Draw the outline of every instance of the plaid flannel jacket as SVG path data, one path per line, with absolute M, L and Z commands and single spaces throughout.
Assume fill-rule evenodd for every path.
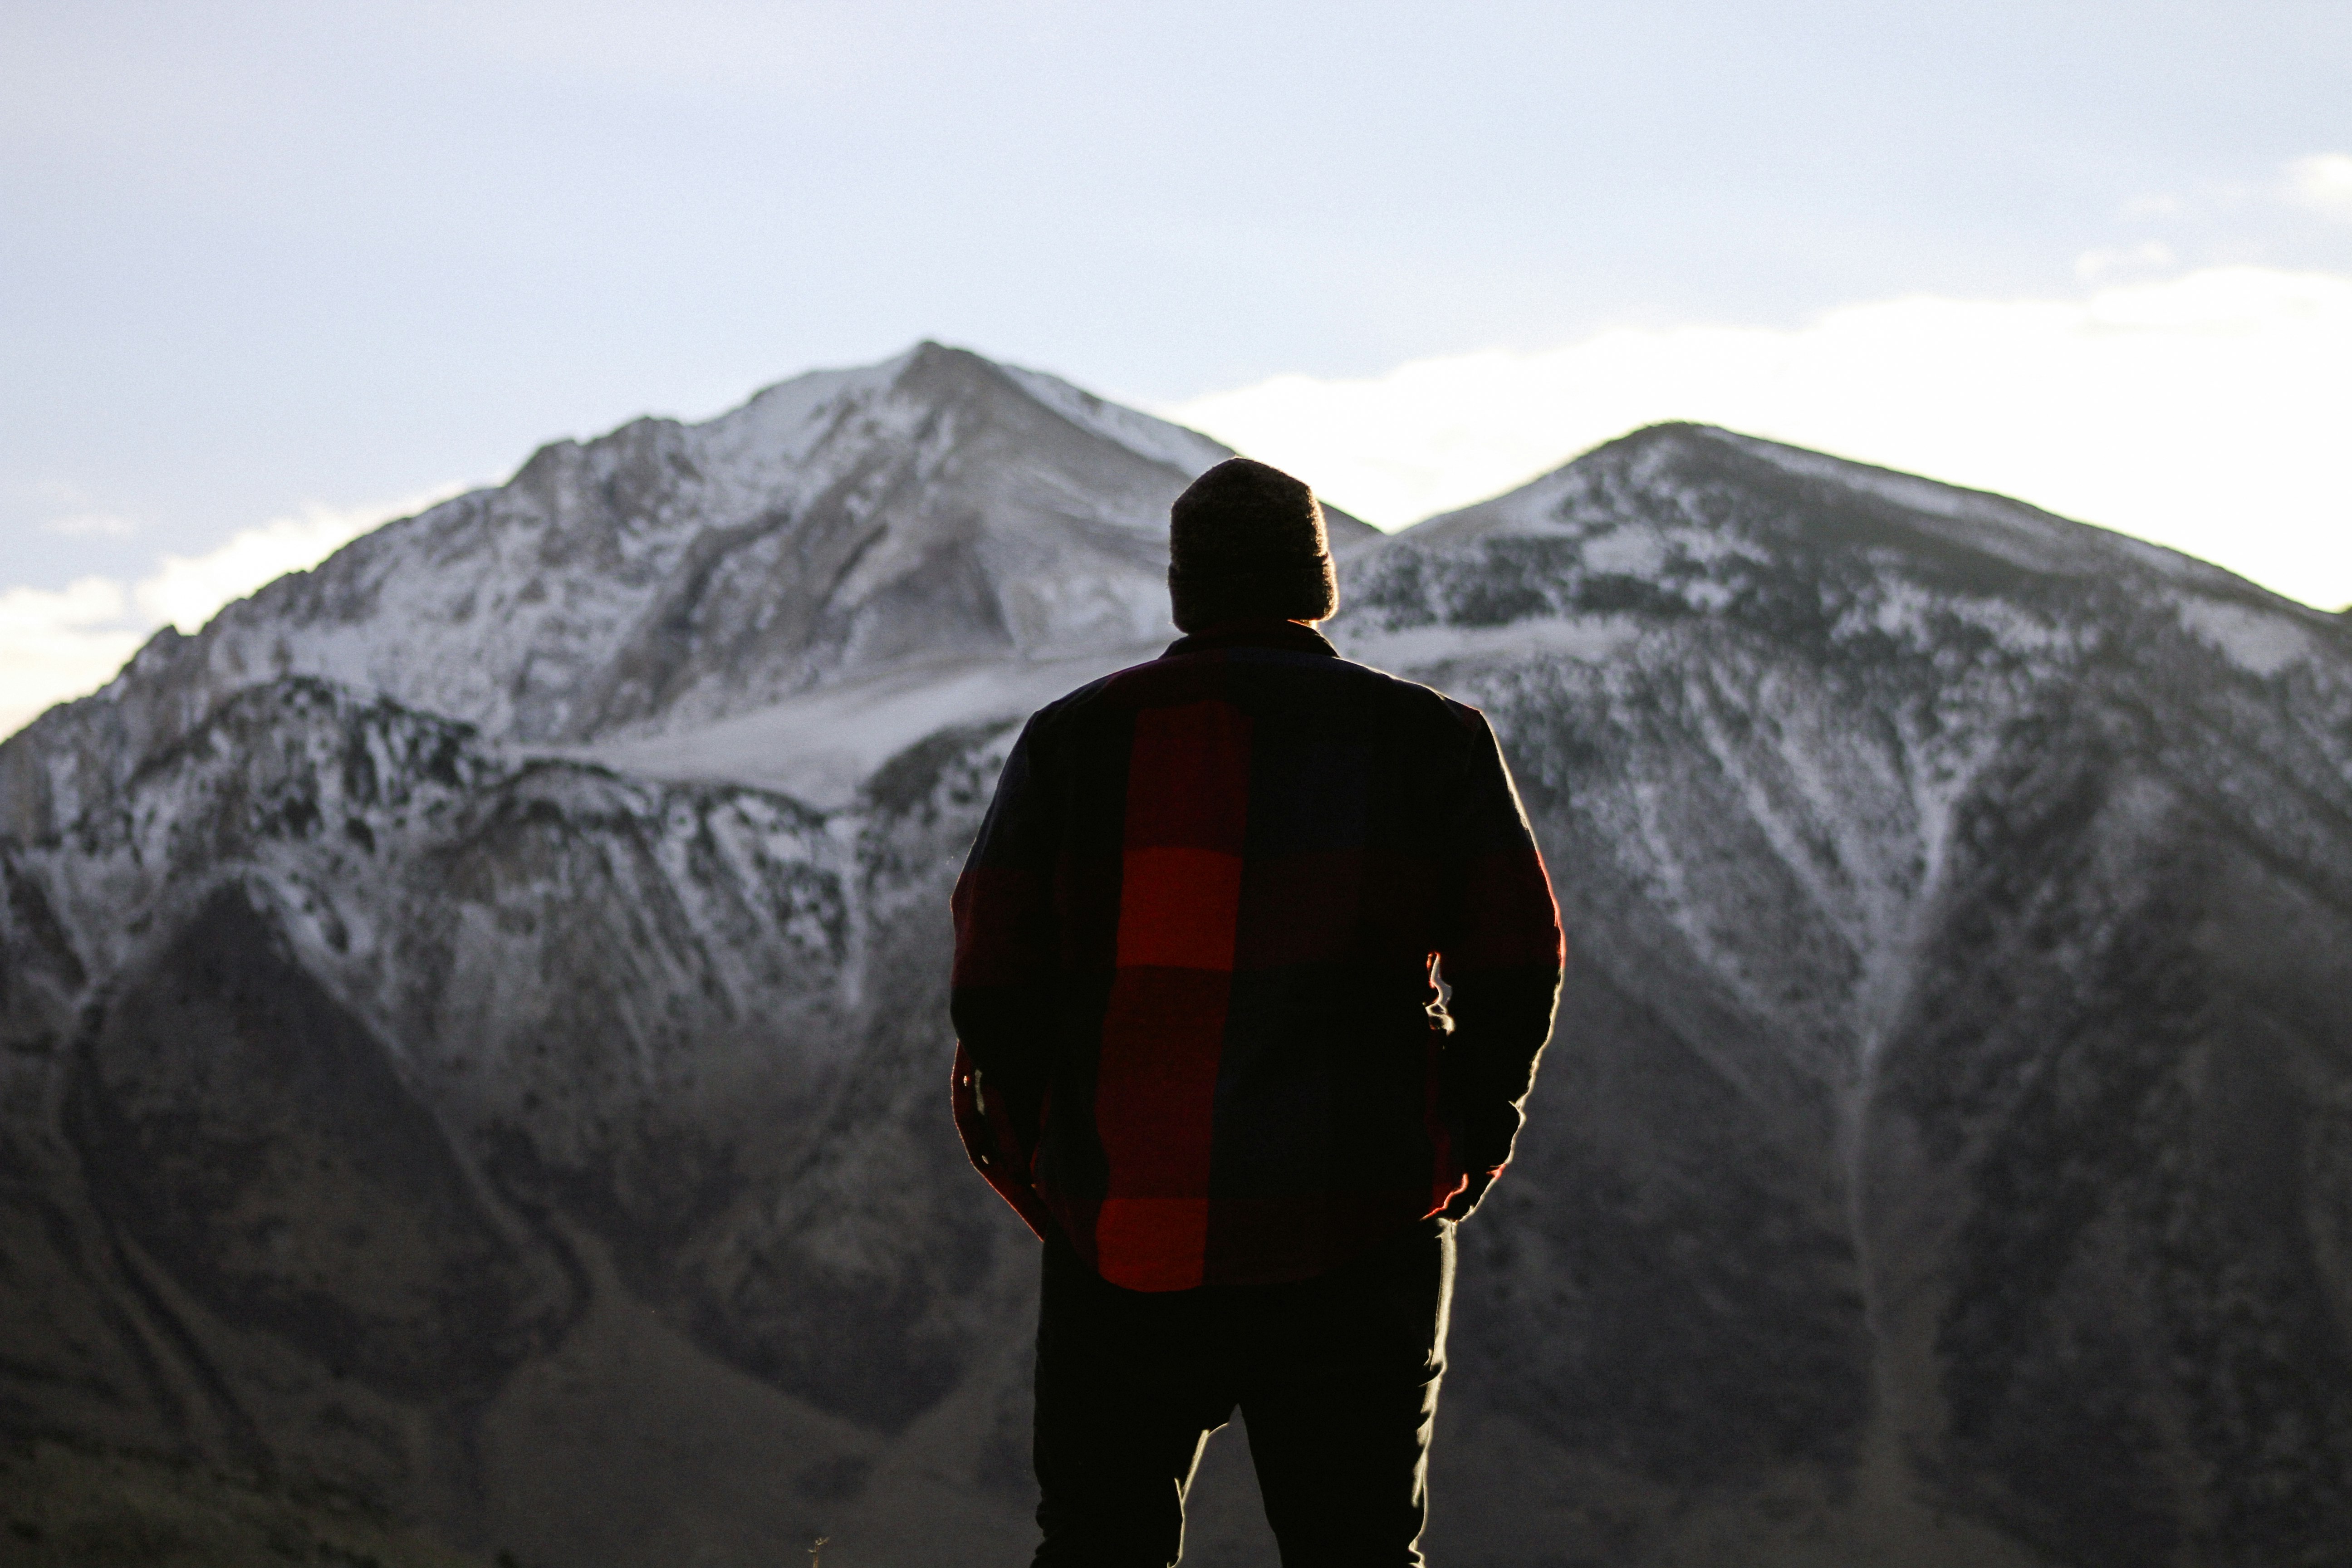
M 975 1165 L 1041 1236 L 1055 1225 L 1108 1282 L 1141 1291 L 1303 1279 L 1339 1266 L 1414 1218 L 1465 1212 L 1507 1160 L 1562 978 L 1562 941 L 1547 874 L 1492 732 L 1477 710 L 1341 658 L 1318 633 L 1292 622 L 1243 624 L 1179 639 L 1161 658 L 1090 684 L 1037 712 L 1014 746 L 954 895 L 955 1119 Z

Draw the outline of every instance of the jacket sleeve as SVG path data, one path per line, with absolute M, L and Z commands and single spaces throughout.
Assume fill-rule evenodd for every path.
M 1050 1074 L 1049 1044 L 1059 952 L 1053 898 L 1053 867 L 1058 836 L 1052 795 L 1039 766 L 1034 718 L 1009 754 L 992 804 L 951 898 L 955 941 L 950 1010 L 959 1040 L 953 1072 L 952 1100 L 958 1129 L 974 1166 L 1041 1237 L 1045 1218 L 1030 1178 Z
M 1545 866 L 1499 747 L 1482 713 L 1452 704 L 1468 746 L 1454 807 L 1444 830 L 1452 893 L 1440 932 L 1440 972 L 1452 991 L 1446 1007 L 1454 1023 L 1444 1053 L 1444 1092 L 1468 1186 L 1445 1211 L 1458 1218 L 1468 1212 L 1509 1159 L 1541 1052 L 1550 1033 L 1563 972 L 1564 949 L 1557 908 Z

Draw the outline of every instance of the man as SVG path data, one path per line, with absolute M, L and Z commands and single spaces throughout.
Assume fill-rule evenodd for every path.
M 1545 870 L 1494 738 L 1477 710 L 1340 658 L 1314 628 L 1338 599 L 1322 512 L 1307 486 L 1265 465 L 1236 458 L 1206 472 L 1173 504 L 1169 582 L 1180 639 L 1160 658 L 1086 686 L 1036 713 L 1017 741 L 955 894 L 955 1116 L 972 1161 L 1045 1241 L 1034 1453 L 1041 1489 L 1039 1568 L 1160 1568 L 1181 1554 L 1183 1495 L 1206 1437 L 1239 1408 L 1286 1568 L 1421 1564 L 1426 1465 L 1452 1286 L 1454 1232 L 1507 1161 L 1561 980 L 1561 935 Z

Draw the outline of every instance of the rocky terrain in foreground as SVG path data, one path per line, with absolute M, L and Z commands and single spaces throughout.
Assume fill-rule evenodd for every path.
M 1042 376 L 928 345 L 877 368 L 801 377 L 703 426 L 652 421 L 541 452 L 508 484 L 386 527 L 182 637 L 163 633 L 109 687 L 0 744 L 0 1430 L 27 1447 L 7 1473 L 11 1518 L 98 1475 L 215 1474 L 259 1497 L 330 1497 L 415 1547 L 560 1568 L 783 1562 L 821 1533 L 832 1568 L 1024 1560 L 1030 1240 L 964 1165 L 945 1116 L 945 897 L 1021 712 L 1164 639 L 1165 504 L 1223 448 Z M 1342 650 L 1480 703 L 1497 722 L 1553 868 L 1574 957 L 1523 1151 L 1465 1242 L 1430 1549 L 1447 1564 L 2314 1565 L 2339 1563 L 2352 1515 L 2352 640 L 2342 626 L 2206 565 L 2011 502 L 1696 426 L 1630 435 L 1514 493 L 1383 540 L 1342 518 Z M 1213 1444 L 1188 1563 L 1272 1563 L 1235 1434 Z

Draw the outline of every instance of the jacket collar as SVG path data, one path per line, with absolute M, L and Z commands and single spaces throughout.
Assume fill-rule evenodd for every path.
M 1223 622 L 1190 634 L 1169 645 L 1162 657 L 1175 657 L 1239 647 L 1255 647 L 1339 657 L 1335 646 L 1311 626 L 1284 619 L 1255 618 Z

